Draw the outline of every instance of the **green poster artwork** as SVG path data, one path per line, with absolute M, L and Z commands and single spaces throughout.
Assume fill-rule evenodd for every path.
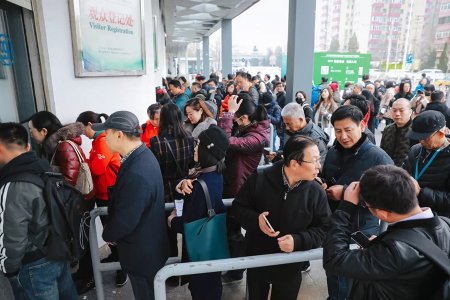
M 327 77 L 329 82 L 334 80 L 339 82 L 340 89 L 343 89 L 345 82 L 353 82 L 351 83 L 362 81 L 362 76 L 369 73 L 371 57 L 371 54 L 349 53 L 318 52 L 314 53 L 314 82 L 316 85 L 321 83 L 321 77 Z

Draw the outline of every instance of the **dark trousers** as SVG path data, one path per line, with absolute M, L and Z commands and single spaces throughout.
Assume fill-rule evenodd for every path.
M 189 288 L 193 300 L 221 300 L 222 291 L 221 272 L 215 272 L 217 273 L 212 273 L 193 275 L 189 275 Z
M 329 296 L 328 296 L 327 300 L 343 300 L 347 299 L 349 292 L 349 283 L 347 278 L 340 276 L 332 275 L 327 273 L 327 284 L 328 292 Z
M 135 300 L 154 300 L 154 292 L 153 277 L 144 277 L 128 274 L 129 276 L 132 287 Z
M 271 296 L 270 300 L 296 300 L 300 289 L 302 278 L 301 272 L 299 272 L 294 276 L 287 278 L 278 278 L 274 280 L 267 272 L 261 270 L 261 268 L 254 269 L 247 269 L 247 281 L 249 296 L 249 300 L 267 300 L 268 294 L 269 294 L 270 284 L 272 284 Z

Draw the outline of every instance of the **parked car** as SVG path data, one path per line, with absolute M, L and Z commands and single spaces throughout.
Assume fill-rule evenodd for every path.
M 420 78 L 421 76 L 421 74 L 425 73 L 427 78 L 429 78 L 434 81 L 437 80 L 444 80 L 445 78 L 445 73 L 441 71 L 443 70 L 437 69 L 424 69 L 417 72 L 414 77 L 416 78 Z

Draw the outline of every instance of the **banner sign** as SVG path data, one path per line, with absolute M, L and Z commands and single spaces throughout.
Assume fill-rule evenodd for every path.
M 71 20 L 75 73 L 75 77 L 98 76 L 108 76 L 141 75 L 145 74 L 145 53 L 143 0 L 71 0 Z

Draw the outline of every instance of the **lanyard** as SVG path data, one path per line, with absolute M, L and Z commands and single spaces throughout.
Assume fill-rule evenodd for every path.
M 423 174 L 427 169 L 438 154 L 443 148 L 444 147 L 440 147 L 439 149 L 435 151 L 435 152 L 426 164 L 419 173 L 418 169 L 419 169 L 418 165 L 419 163 L 419 159 L 421 155 L 422 149 L 421 150 L 419 156 L 419 157 L 416 162 L 415 175 L 415 179 L 418 181 Z

